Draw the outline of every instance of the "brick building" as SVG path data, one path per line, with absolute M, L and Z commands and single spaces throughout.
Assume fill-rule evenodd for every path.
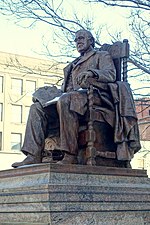
M 139 99 L 135 101 L 136 109 L 138 117 L 139 122 L 140 136 L 141 141 L 150 141 L 150 98 L 148 99 L 147 99 L 141 98 L 143 99 Z
M 138 122 L 139 126 L 140 136 L 141 146 L 142 146 L 141 150 L 137 153 L 132 161 L 132 164 L 133 168 L 137 168 L 146 169 L 148 173 L 149 177 L 150 175 L 150 98 L 142 98 L 140 99 L 136 99 L 135 102 L 136 110 L 138 118 Z

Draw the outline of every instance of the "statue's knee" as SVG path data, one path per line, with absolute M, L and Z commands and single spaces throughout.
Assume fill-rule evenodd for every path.
M 41 108 L 41 104 L 38 102 L 33 103 L 30 107 L 32 110 L 37 110 L 35 109 Z

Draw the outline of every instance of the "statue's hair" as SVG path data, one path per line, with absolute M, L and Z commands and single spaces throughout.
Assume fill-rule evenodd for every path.
M 75 34 L 76 36 L 77 33 L 83 31 L 81 32 L 86 32 L 87 33 L 89 38 L 92 40 L 92 46 L 94 49 L 95 45 L 95 39 L 90 31 L 89 31 L 85 29 L 82 29 L 78 30 Z

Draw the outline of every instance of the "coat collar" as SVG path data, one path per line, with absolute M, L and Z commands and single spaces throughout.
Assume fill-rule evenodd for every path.
M 96 53 L 96 50 L 92 50 L 90 51 L 86 54 L 85 55 L 80 57 L 80 58 L 75 65 L 74 68 L 85 61 L 89 58 L 94 54 Z M 74 62 L 75 64 L 75 61 Z
M 84 62 L 89 58 L 96 53 L 96 50 L 92 49 L 94 50 L 92 50 L 85 55 L 83 56 L 81 56 L 77 58 L 69 64 L 64 68 L 64 72 L 65 78 L 71 71 L 71 70 L 76 68 L 76 67 Z

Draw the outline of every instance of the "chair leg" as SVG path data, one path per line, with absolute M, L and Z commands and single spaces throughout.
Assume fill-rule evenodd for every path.
M 94 146 L 94 143 L 96 139 L 96 134 L 93 127 L 92 109 L 93 105 L 93 87 L 94 86 L 90 85 L 88 92 L 89 111 L 89 116 L 90 114 L 89 118 L 88 127 L 87 136 L 86 134 L 87 139 L 86 142 L 87 140 L 86 156 L 86 164 L 89 165 L 96 165 L 95 156 L 96 158 L 96 150 Z

